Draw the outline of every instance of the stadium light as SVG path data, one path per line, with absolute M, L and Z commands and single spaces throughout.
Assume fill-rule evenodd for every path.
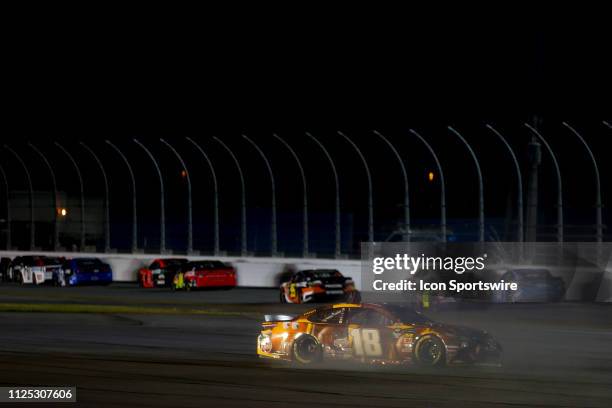
M 81 225 L 80 230 L 80 243 L 79 250 L 84 252 L 85 246 L 85 209 L 84 190 L 82 174 L 78 165 L 72 155 L 59 143 L 55 141 L 55 144 L 59 149 L 63 151 L 72 163 L 75 168 L 79 180 L 80 194 L 80 209 L 81 207 L 80 222 Z
M 440 210 L 441 214 L 440 219 L 440 224 L 442 239 L 443 242 L 446 242 L 447 238 L 446 213 L 446 200 L 445 187 L 444 174 L 438 157 L 433 149 L 429 143 L 417 132 L 413 129 L 409 129 L 409 132 L 419 139 L 426 147 L 433 157 L 439 172 L 440 176 L 440 185 L 441 189 L 440 196 Z
M 190 177 L 185 163 L 183 159 L 176 149 L 172 146 L 166 141 L 160 137 L 160 141 L 173 151 L 173 152 L 179 161 L 182 167 L 181 175 L 185 178 L 187 182 L 188 204 L 188 238 L 187 253 L 192 255 L 193 251 L 193 232 L 192 209 L 192 189 Z

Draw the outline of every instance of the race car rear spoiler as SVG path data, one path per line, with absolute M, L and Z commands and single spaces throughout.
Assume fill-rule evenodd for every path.
M 265 317 L 264 317 L 266 322 L 285 321 L 290 321 L 292 320 L 297 316 L 293 315 L 265 315 Z

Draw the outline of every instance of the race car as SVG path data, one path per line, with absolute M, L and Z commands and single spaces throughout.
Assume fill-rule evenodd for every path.
M 30 255 L 26 256 L 18 256 L 12 261 L 8 269 L 8 279 L 12 281 L 24 284 L 31 283 L 39 285 L 46 282 L 48 283 L 53 281 L 53 277 L 61 267 L 63 262 L 63 258 L 50 257 L 35 255 Z
M 324 361 L 353 361 L 374 364 L 413 364 L 425 367 L 434 367 L 457 364 L 477 364 L 500 365 L 502 349 L 499 343 L 485 331 L 434 322 L 409 305 L 399 304 L 335 304 L 314 309 L 295 317 L 287 315 L 267 315 L 257 340 L 257 354 L 263 358 L 291 361 L 301 364 L 311 364 Z
M 281 303 L 303 303 L 314 302 L 337 301 L 339 300 L 356 303 L 360 302 L 360 294 L 356 289 L 353 280 L 349 277 L 344 277 L 338 270 L 332 269 L 314 269 L 310 270 L 297 271 L 293 274 L 288 281 L 282 283 L 280 287 L 280 299 Z
M 178 290 L 182 289 L 189 290 L 200 288 L 208 288 L 212 287 L 223 288 L 231 288 L 235 287 L 237 282 L 236 277 L 236 270 L 230 265 L 217 260 L 206 260 L 204 261 L 195 261 L 184 264 L 181 271 L 175 275 L 172 286 L 174 290 Z
M 172 285 L 175 275 L 182 270 L 183 265 L 189 261 L 185 258 L 167 258 L 163 259 L 155 259 L 148 268 L 141 268 L 138 272 L 138 282 L 140 286 L 145 288 L 162 287 L 168 287 Z
M 53 281 L 56 286 L 74 286 L 84 284 L 110 284 L 113 280 L 113 275 L 111 267 L 97 258 L 74 258 L 64 262 L 61 269 L 54 271 Z
M 562 300 L 565 294 L 565 284 L 562 278 L 553 276 L 548 269 L 523 268 L 507 270 L 500 278 L 506 282 L 516 282 L 519 290 L 513 291 L 500 291 L 495 294 L 495 300 L 512 303 L 521 302 L 556 302 Z

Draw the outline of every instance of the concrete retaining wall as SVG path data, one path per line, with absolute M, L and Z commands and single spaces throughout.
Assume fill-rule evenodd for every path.
M 288 258 L 238 257 L 189 256 L 189 260 L 206 260 L 215 259 L 230 263 L 237 269 L 238 286 L 253 287 L 278 287 L 281 274 L 292 269 L 300 270 L 304 269 L 325 268 L 336 269 L 345 275 L 353 278 L 359 290 L 361 286 L 361 277 L 360 260 L 341 260 Z M 154 258 L 173 257 L 183 257 L 179 255 L 171 255 L 163 256 L 152 254 L 114 254 L 59 252 L 46 252 L 0 251 L 0 256 L 12 258 L 19 256 L 31 254 L 70 258 L 77 257 L 97 257 L 112 266 L 114 280 L 122 282 L 137 281 L 137 271 L 142 267 L 148 266 Z
M 190 260 L 216 259 L 230 263 L 237 269 L 238 286 L 251 287 L 278 287 L 280 276 L 285 272 L 292 270 L 297 270 L 321 268 L 337 269 L 346 276 L 352 277 L 358 289 L 362 290 L 361 273 L 361 264 L 359 260 L 347 260 L 288 258 L 238 257 L 188 256 Z M 0 251 L 0 256 L 12 258 L 22 255 L 33 254 L 70 258 L 75 257 L 97 257 L 110 264 L 113 270 L 114 280 L 121 282 L 136 281 L 138 270 L 142 267 L 148 266 L 153 259 L 164 256 L 152 254 L 109 254 L 62 252 L 46 252 Z M 599 283 L 596 294 L 596 300 L 600 302 L 612 302 L 612 261 L 611 259 L 602 275 L 597 279 Z M 583 297 L 580 293 L 584 285 L 580 284 L 580 279 L 575 278 L 568 282 L 568 291 L 565 299 L 579 301 Z M 581 273 L 580 278 L 589 275 Z M 181 257 L 180 255 L 168 255 L 170 256 Z

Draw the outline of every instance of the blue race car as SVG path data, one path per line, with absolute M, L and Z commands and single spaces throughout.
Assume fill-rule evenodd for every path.
M 57 274 L 54 280 L 57 286 L 72 286 L 88 284 L 99 284 L 106 285 L 112 283 L 113 277 L 111 266 L 96 258 L 74 258 L 66 261 L 61 269 Z
M 545 269 L 526 268 L 510 269 L 500 277 L 506 282 L 516 282 L 519 290 L 513 291 L 503 291 L 497 296 L 501 302 L 515 303 L 518 302 L 556 302 L 561 301 L 564 297 L 566 289 L 565 284 L 562 278 L 552 276 L 549 270 Z

